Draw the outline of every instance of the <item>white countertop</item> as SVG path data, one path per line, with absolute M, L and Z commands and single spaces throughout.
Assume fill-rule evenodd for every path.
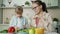
M 53 32 L 46 32 L 43 34 L 57 34 L 59 33 Z M 0 33 L 1 34 L 12 34 L 10 33 Z M 19 32 L 18 34 L 20 34 Z
M 45 31 L 44 34 L 59 34 L 55 32 L 51 32 Z

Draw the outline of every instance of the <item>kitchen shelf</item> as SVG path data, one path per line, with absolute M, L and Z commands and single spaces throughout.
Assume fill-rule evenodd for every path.
M 5 9 L 15 9 L 17 7 L 0 7 L 0 8 Z M 22 7 L 25 8 L 33 8 L 31 7 Z
M 10 25 L 8 24 L 0 24 L 0 26 L 5 25 Z
M 58 6 L 54 6 L 50 7 L 47 7 L 47 9 L 59 9 L 60 7 Z
M 47 7 L 47 9 L 59 9 L 60 7 L 56 6 L 51 6 L 53 7 Z M 17 7 L 0 7 L 0 8 L 5 9 L 15 9 Z M 31 7 L 22 7 L 26 9 L 27 8 L 33 8 Z
M 10 8 L 14 8 L 16 7 L 0 7 L 1 8 L 5 9 L 6 8 L 6 9 Z

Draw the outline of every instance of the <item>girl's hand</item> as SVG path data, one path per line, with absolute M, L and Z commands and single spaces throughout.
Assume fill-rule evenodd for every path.
M 26 25 L 23 25 L 23 28 L 26 28 Z
M 16 32 L 18 29 L 18 27 L 16 25 L 15 28 Z

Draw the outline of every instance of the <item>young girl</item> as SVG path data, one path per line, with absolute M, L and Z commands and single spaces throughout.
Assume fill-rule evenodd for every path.
M 13 16 L 10 22 L 10 26 L 12 26 L 20 29 L 25 28 L 26 28 L 27 25 L 26 25 L 28 22 L 26 18 L 22 16 L 23 12 L 23 8 L 21 6 L 17 6 L 15 10 L 16 14 L 17 15 Z

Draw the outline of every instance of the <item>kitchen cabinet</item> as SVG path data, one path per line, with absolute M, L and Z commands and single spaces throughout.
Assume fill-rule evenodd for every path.
M 10 5 L 12 8 L 15 4 L 18 5 L 25 5 L 25 2 L 28 1 L 31 3 L 31 1 L 29 0 L 12 0 L 11 4 L 9 4 L 7 0 L 3 0 L 3 4 L 6 4 L 4 5 L 8 7 Z M 56 6 L 60 5 L 60 3 L 58 3 L 60 0 L 40 0 L 44 2 L 45 2 L 47 7 L 58 7 Z
M 58 0 L 58 4 L 60 8 L 60 0 Z
M 2 6 L 3 2 L 3 0 L 0 0 L 0 8 Z
M 2 24 L 2 21 L 3 9 L 0 8 L 0 24 Z M 2 7 L 3 1 L 4 0 L 0 0 L 0 7 Z
M 50 3 L 51 1 L 51 6 L 58 6 L 58 0 L 51 0 Z
M 45 2 L 47 7 L 49 6 L 48 3 L 49 5 L 49 1 L 47 0 L 42 0 L 40 1 Z
M 58 25 L 58 33 L 60 34 L 60 25 Z
M 3 18 L 3 9 L 0 8 L 0 24 L 4 23 L 2 22 Z
M 45 2 L 47 7 L 53 7 L 58 6 L 58 0 L 41 0 L 41 1 Z
M 3 4 L 7 7 L 14 7 L 16 5 L 20 6 L 24 5 L 25 7 L 25 2 L 28 1 L 31 5 L 31 1 L 29 0 L 12 0 L 10 5 L 8 2 L 8 0 L 3 0 Z

